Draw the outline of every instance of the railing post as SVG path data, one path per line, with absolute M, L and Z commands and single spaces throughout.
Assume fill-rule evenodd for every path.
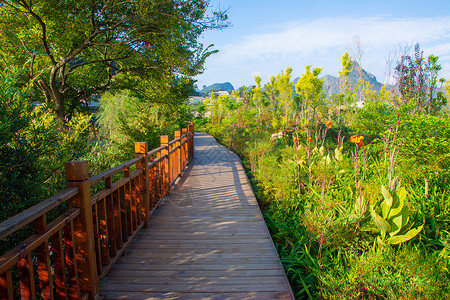
M 193 158 L 194 156 L 194 124 L 191 120 L 188 125 L 188 131 L 192 137 L 188 144 L 189 144 L 189 159 Z
M 182 167 L 184 168 L 187 164 L 188 155 L 188 151 L 187 128 L 182 128 L 182 135 L 186 136 L 184 138 L 186 142 L 186 143 L 183 144 L 183 162 Z
M 178 161 L 176 162 L 178 165 L 177 176 L 181 174 L 182 167 L 181 156 L 182 152 L 181 151 L 181 131 L 175 131 L 174 133 L 176 142 L 175 145 L 175 147 L 178 147 L 177 154 Z
M 89 177 L 89 167 L 87 161 L 73 161 L 65 164 L 65 171 L 67 183 L 67 187 L 79 187 L 79 193 L 68 201 L 69 208 L 81 208 L 80 216 L 74 220 L 75 253 L 77 264 L 79 285 L 82 291 L 89 294 L 89 299 L 94 299 L 99 292 L 95 248 L 92 209 L 90 201 L 91 199 Z
M 161 151 L 161 156 L 167 155 L 166 162 L 164 165 L 165 167 L 164 173 L 164 177 L 165 181 L 164 180 L 165 187 L 165 191 L 167 191 L 170 186 L 170 176 L 169 172 L 170 168 L 169 149 L 169 145 L 168 147 L 169 141 L 169 137 L 166 135 L 164 135 L 160 137 L 161 146 L 166 148 L 162 150 Z
M 135 158 L 143 158 L 136 166 L 137 169 L 142 169 L 143 173 L 144 182 L 141 186 L 140 192 L 141 191 L 140 199 L 141 199 L 144 211 L 144 227 L 148 227 L 150 207 L 149 198 L 149 181 L 148 158 L 148 146 L 147 142 L 135 142 Z

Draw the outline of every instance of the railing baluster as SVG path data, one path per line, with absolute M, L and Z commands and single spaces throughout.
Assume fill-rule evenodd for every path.
M 101 249 L 101 257 L 102 265 L 106 265 L 109 264 L 109 251 L 108 247 L 109 243 L 109 236 L 108 232 L 107 219 L 106 202 L 104 198 L 102 198 L 98 203 L 97 208 L 99 221 L 98 219 L 99 226 L 99 230 Z
M 2 299 L 9 300 L 13 300 L 14 295 L 13 294 L 12 280 L 11 271 L 9 270 L 4 273 L 0 275 L 0 298 Z
M 38 273 L 39 283 L 41 294 L 42 299 L 53 299 L 53 289 L 51 271 L 51 267 L 49 249 L 49 243 L 47 239 L 45 242 L 36 248 L 36 255 L 38 262 Z M 46 214 L 43 215 L 35 220 L 35 232 L 40 234 L 44 233 L 47 229 L 47 225 Z
M 97 262 L 96 264 L 97 266 L 97 274 L 101 274 L 102 272 L 102 267 L 103 263 L 102 263 L 101 242 L 101 236 L 99 228 L 99 221 L 98 206 L 98 202 L 96 202 L 92 207 L 93 220 L 93 224 L 95 243 L 95 250 Z
M 69 290 L 69 299 L 79 299 L 79 292 L 77 266 L 77 260 L 75 256 L 75 250 L 74 252 L 76 246 L 74 242 L 75 240 L 74 233 L 74 229 L 73 222 L 71 222 L 64 227 L 65 256 L 65 258 L 67 269 L 68 280 Z
M 128 237 L 132 235 L 134 230 L 133 227 L 134 221 L 133 212 L 132 197 L 131 186 L 131 182 L 127 182 L 125 185 L 125 198 L 127 209 L 128 214 L 127 215 Z M 128 168 L 124 170 L 124 177 L 130 177 L 130 173 L 129 168 Z
M 139 184 L 140 192 L 139 196 L 144 222 L 145 222 L 144 227 L 148 227 L 148 218 L 150 209 L 149 198 L 149 182 L 148 159 L 148 144 L 145 142 L 135 142 L 135 157 L 143 159 L 138 163 L 136 165 L 136 170 L 142 170 L 143 174 L 139 176 L 140 180 Z
M 120 203 L 119 192 L 117 189 L 113 194 L 113 203 L 114 211 L 113 209 L 114 219 L 114 225 L 115 241 L 116 249 L 121 249 L 123 245 L 122 240 L 122 233 L 121 214 Z
M 32 259 L 31 254 L 28 254 L 18 262 L 19 277 L 20 287 L 20 291 L 21 299 L 32 299 L 32 300 L 36 299 L 35 286 Z
M 122 242 L 125 243 L 128 239 L 128 231 L 129 233 L 128 227 L 128 223 L 127 216 L 129 212 L 127 209 L 127 203 L 125 193 L 125 186 L 124 186 L 119 189 L 120 209 L 121 226 L 122 226 L 121 230 L 122 236 Z
M 80 192 L 68 201 L 69 208 L 79 207 L 81 209 L 80 216 L 74 220 L 75 238 L 76 255 L 78 270 L 78 279 L 82 290 L 89 294 L 89 298 L 93 299 L 98 292 L 98 281 L 96 263 L 93 224 L 90 189 L 89 174 L 89 167 L 87 161 L 79 161 L 66 163 L 66 178 L 68 187 L 74 186 L 79 188 Z
M 57 300 L 67 300 L 67 294 L 68 296 L 66 285 L 67 279 L 65 267 L 65 262 L 64 255 L 62 234 L 60 230 L 51 237 L 52 255 L 54 269 L 56 297 Z

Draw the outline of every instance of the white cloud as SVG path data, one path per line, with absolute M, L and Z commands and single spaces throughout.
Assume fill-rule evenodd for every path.
M 362 61 L 363 68 L 375 75 L 380 82 L 387 81 L 393 69 L 385 64 L 390 60 L 395 61 L 400 55 L 405 54 L 405 47 L 410 46 L 408 54 L 414 50 L 414 45 L 419 42 L 425 56 L 432 54 L 439 56 L 439 63 L 443 66 L 440 75 L 450 79 L 450 17 L 420 18 L 401 18 L 385 16 L 376 17 L 345 18 L 341 17 L 331 18 L 323 18 L 307 22 L 297 22 L 273 25 L 268 31 L 268 25 L 264 25 L 264 33 L 240 36 L 236 35 L 232 42 L 220 47 L 220 52 L 212 57 L 207 63 L 208 70 L 202 78 L 209 81 L 213 78 L 220 78 L 211 81 L 232 80 L 234 85 L 253 84 L 253 71 L 258 70 L 263 82 L 268 81 L 270 76 L 289 66 L 294 68 L 294 77 L 300 76 L 303 71 L 304 66 L 309 65 L 323 67 L 323 75 L 327 74 L 336 75 L 341 66 L 340 56 L 352 46 L 354 35 L 359 36 L 363 52 Z
M 352 36 L 359 35 L 366 51 L 372 51 L 381 48 L 392 47 L 398 44 L 411 44 L 417 42 L 429 42 L 450 38 L 450 17 L 432 18 L 407 18 L 369 17 L 366 18 L 332 18 L 320 19 L 307 23 L 289 23 L 275 32 L 248 36 L 237 42 L 226 46 L 222 49 L 221 60 L 227 63 L 234 61 L 244 61 L 249 59 L 258 60 L 266 60 L 272 58 L 305 56 L 332 51 L 336 47 L 342 48 L 352 41 Z M 443 50 L 448 49 L 446 44 Z

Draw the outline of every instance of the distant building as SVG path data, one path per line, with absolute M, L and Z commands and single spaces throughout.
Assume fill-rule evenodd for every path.
M 227 91 L 218 91 L 216 92 L 213 93 L 218 97 L 221 96 L 228 96 L 231 94 Z
M 188 103 L 194 106 L 198 106 L 196 105 L 200 102 L 204 102 L 205 98 L 206 97 L 198 96 L 190 96 L 188 99 Z

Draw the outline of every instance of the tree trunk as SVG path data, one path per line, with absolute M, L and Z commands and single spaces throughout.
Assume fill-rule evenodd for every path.
M 43 78 L 39 78 L 39 79 L 35 81 L 35 84 L 39 89 L 42 93 L 45 99 L 45 102 L 49 104 L 53 102 L 53 111 L 56 118 L 64 126 L 66 121 L 65 118 L 64 95 L 60 90 L 58 86 L 56 74 L 57 73 L 57 69 L 53 67 L 51 71 L 50 70 L 49 82 L 46 82 Z

